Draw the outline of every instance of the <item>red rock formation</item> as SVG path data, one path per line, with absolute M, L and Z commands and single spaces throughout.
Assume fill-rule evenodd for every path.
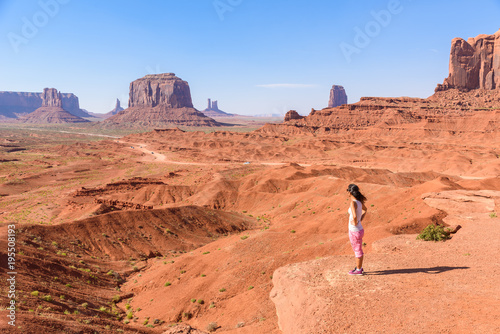
M 110 117 L 115 115 L 121 111 L 125 109 L 120 106 L 120 100 L 118 99 L 117 98 L 115 108 L 109 112 L 103 115 L 106 117 Z
M 42 106 L 42 97 L 43 93 L 21 92 L 10 92 L 4 91 L 0 93 L 0 114 L 8 118 L 12 118 L 14 119 L 25 115 L 34 111 Z M 78 97 L 71 93 L 60 93 L 62 102 L 62 108 L 67 111 L 76 116 L 83 117 L 92 117 L 82 109 L 80 109 Z
M 335 85 L 333 85 L 331 90 L 330 92 L 330 96 L 328 106 L 328 108 L 331 108 L 339 106 L 343 104 L 347 104 L 347 96 L 343 86 Z
M 475 89 L 485 89 L 487 90 L 500 89 L 500 30 L 492 35 L 481 34 L 474 38 L 470 38 L 466 41 L 461 38 L 456 38 L 452 40 L 449 67 L 449 76 L 444 81 L 442 85 L 440 83 L 436 88 L 436 92 L 455 88 L 463 91 L 467 91 Z
M 102 122 L 101 125 L 105 127 L 140 128 L 168 127 L 173 125 L 196 126 L 218 126 L 222 124 L 206 116 L 194 108 L 191 99 L 190 91 L 188 83 L 175 76 L 172 72 L 162 74 L 148 75 L 135 81 L 130 84 L 129 103 L 129 108 L 124 110 Z
M 41 96 L 42 100 L 42 106 L 26 116 L 19 118 L 19 122 L 26 123 L 35 123 L 39 124 L 48 123 L 76 123 L 87 122 L 89 121 L 80 117 L 73 115 L 62 108 L 62 94 L 53 88 L 45 88 Z
M 62 108 L 62 98 L 60 92 L 59 92 L 54 88 L 45 88 L 42 95 L 42 107 L 57 107 Z
M 168 108 L 181 108 L 185 107 L 192 108 L 193 106 L 191 99 L 190 91 L 188 83 L 175 76 L 175 73 L 164 73 L 162 74 L 152 74 L 136 80 L 130 84 L 129 103 L 129 107 L 155 107 L 159 105 L 162 105 Z
M 291 110 L 287 112 L 284 118 L 285 123 L 286 122 L 292 120 L 297 120 L 305 118 L 299 114 L 294 110 Z

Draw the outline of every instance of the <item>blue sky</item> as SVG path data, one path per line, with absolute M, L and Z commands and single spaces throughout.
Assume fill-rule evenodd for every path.
M 172 72 L 189 83 L 195 108 L 205 109 L 207 97 L 219 101 L 220 110 L 240 114 L 281 113 L 294 109 L 306 116 L 312 108 L 326 108 L 331 86 L 336 83 L 345 87 L 350 103 L 357 102 L 361 96 L 403 96 L 428 97 L 447 75 L 451 39 L 455 37 L 469 38 L 484 33 L 493 35 L 500 27 L 500 0 L 455 1 L 401 0 L 343 1 L 321 0 L 166 0 L 160 1 L 98 0 L 0 0 L 0 91 L 41 91 L 45 87 L 53 87 L 64 92 L 72 92 L 79 97 L 81 107 L 93 112 L 103 113 L 113 109 L 116 97 L 127 105 L 129 82 L 150 73 Z

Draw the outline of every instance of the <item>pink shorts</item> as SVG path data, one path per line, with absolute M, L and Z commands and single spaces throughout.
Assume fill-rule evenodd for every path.
M 362 243 L 362 239 L 364 235 L 364 229 L 360 231 L 349 231 L 349 239 L 356 258 L 359 258 L 363 256 Z

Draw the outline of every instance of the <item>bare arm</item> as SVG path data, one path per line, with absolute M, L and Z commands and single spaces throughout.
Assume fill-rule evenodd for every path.
M 367 208 L 363 202 L 362 205 L 362 215 L 360 220 L 362 221 L 365 216 L 365 215 L 367 212 Z
M 351 201 L 350 205 L 350 209 L 352 214 L 353 220 L 349 222 L 352 225 L 356 226 L 357 224 L 357 203 L 355 201 Z

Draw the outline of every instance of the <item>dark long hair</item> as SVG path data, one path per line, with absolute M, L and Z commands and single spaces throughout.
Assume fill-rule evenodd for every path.
M 360 191 L 358 186 L 354 184 L 350 184 L 347 189 L 348 192 L 352 195 L 359 201 L 363 203 L 365 203 L 365 202 L 367 199 Z

